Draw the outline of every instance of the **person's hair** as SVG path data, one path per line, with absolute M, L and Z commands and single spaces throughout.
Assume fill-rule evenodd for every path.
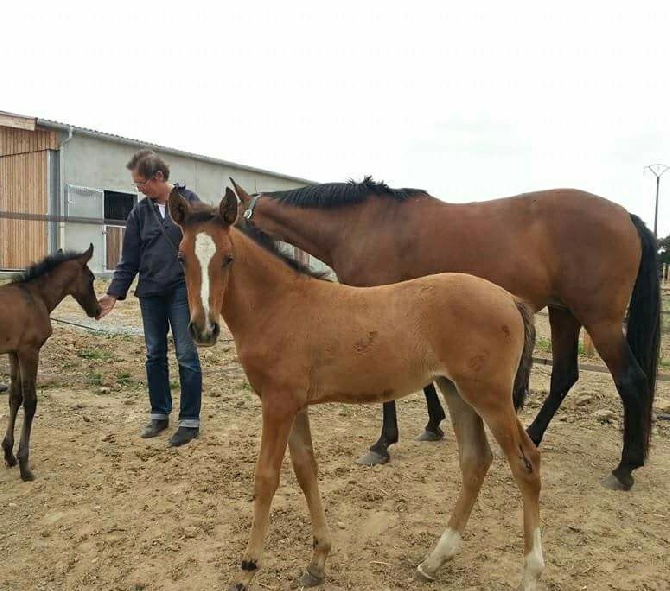
M 155 154 L 152 150 L 147 149 L 143 149 L 136 152 L 126 166 L 129 171 L 137 171 L 140 175 L 146 179 L 153 178 L 157 172 L 161 172 L 166 182 L 169 177 L 169 168 L 162 158 Z

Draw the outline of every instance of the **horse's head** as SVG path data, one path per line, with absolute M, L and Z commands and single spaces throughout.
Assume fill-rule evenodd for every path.
M 90 244 L 89 248 L 82 254 L 65 263 L 72 266 L 74 270 L 74 276 L 68 287 L 68 292 L 80 305 L 89 317 L 98 318 L 101 311 L 94 288 L 94 281 L 95 277 L 88 265 L 94 250 L 93 244 Z
M 191 318 L 189 329 L 197 344 L 203 346 L 211 346 L 215 344 L 220 330 L 219 320 L 230 267 L 234 257 L 233 246 L 230 239 L 230 227 L 235 221 L 237 214 L 237 199 L 233 191 L 228 188 L 218 208 L 201 203 L 189 204 L 176 189 L 172 190 L 169 199 L 169 211 L 174 222 L 181 228 L 183 235 L 179 248 L 179 260 L 183 266 L 186 280 Z

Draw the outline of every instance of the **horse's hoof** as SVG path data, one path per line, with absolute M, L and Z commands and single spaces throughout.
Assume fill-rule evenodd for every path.
M 621 491 L 630 491 L 633 485 L 634 481 L 631 475 L 629 480 L 627 477 L 624 481 L 618 480 L 620 479 L 613 474 L 610 474 L 602 480 L 601 485 L 610 490 Z
M 434 442 L 442 440 L 444 438 L 444 434 L 440 429 L 438 433 L 428 430 L 424 430 L 422 434 L 419 436 L 418 441 L 427 442 Z
M 247 587 L 242 583 L 234 583 L 236 584 L 232 584 L 229 588 L 229 591 L 247 591 Z
M 414 576 L 415 580 L 422 582 L 426 582 L 429 583 L 434 581 L 434 577 L 424 572 L 421 565 L 416 568 Z
M 8 457 L 10 458 L 5 458 L 5 463 L 7 468 L 11 468 L 16 466 L 18 463 L 17 459 L 13 456 Z
M 324 583 L 325 577 L 319 577 L 314 575 L 307 570 L 291 585 L 292 589 L 298 589 L 306 587 L 314 587 Z
M 533 432 L 533 431 L 530 427 L 526 429 L 526 432 L 528 436 L 537 448 L 538 447 L 539 447 L 541 443 L 542 439 L 542 435 L 539 435 Z
M 35 481 L 35 476 L 30 470 L 26 470 L 21 472 L 21 479 L 25 482 Z
M 389 462 L 390 458 L 389 454 L 382 455 L 377 452 L 370 450 L 369 452 L 357 460 L 356 461 L 357 464 L 369 466 L 385 464 Z

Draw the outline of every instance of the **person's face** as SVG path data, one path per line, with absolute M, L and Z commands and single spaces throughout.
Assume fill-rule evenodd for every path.
M 156 198 L 160 196 L 160 187 L 165 181 L 163 173 L 159 171 L 149 178 L 143 177 L 137 170 L 133 170 L 132 173 L 133 182 L 138 190 L 147 197 L 152 198 Z

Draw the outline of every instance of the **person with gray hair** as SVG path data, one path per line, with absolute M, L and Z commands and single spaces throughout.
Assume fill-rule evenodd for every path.
M 139 298 L 146 345 L 146 370 L 148 390 L 151 407 L 150 420 L 140 436 L 146 438 L 155 437 L 168 427 L 172 406 L 167 352 L 168 346 L 168 327 L 172 330 L 179 371 L 180 389 L 180 409 L 177 429 L 169 439 L 169 445 L 176 446 L 186 444 L 199 435 L 202 392 L 202 374 L 197 348 L 189 331 L 190 315 L 183 269 L 178 259 L 178 246 L 181 240 L 181 229 L 171 220 L 167 206 L 169 194 L 175 186 L 188 202 L 200 201 L 196 194 L 182 185 L 174 185 L 169 182 L 169 169 L 164 160 L 150 150 L 139 150 L 127 164 L 136 188 L 147 197 L 139 201 L 128 216 L 123 242 L 121 258 L 107 291 L 99 300 L 102 311 L 101 317 L 111 312 L 118 300 L 123 300 L 137 274 L 139 278 L 135 296 Z

